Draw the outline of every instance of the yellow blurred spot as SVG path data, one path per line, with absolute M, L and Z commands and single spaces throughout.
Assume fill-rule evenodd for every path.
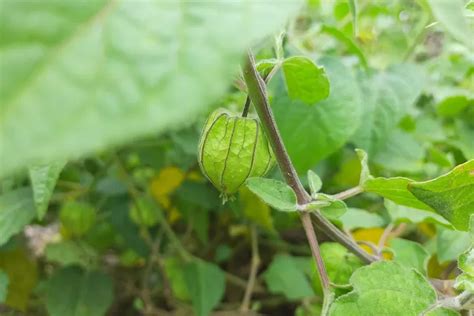
M 203 178 L 202 174 L 198 171 L 192 171 L 188 173 L 187 178 L 187 179 L 198 182 L 203 180 Z
M 352 233 L 353 238 L 357 241 L 363 241 L 371 243 L 377 247 L 380 239 L 384 232 L 384 228 L 370 228 L 366 229 L 361 229 L 357 230 Z M 372 250 L 369 246 L 365 245 L 360 245 L 362 249 L 371 254 L 374 254 Z M 382 256 L 386 259 L 391 259 L 392 257 L 391 253 L 384 252 Z M 389 236 L 385 241 L 384 246 L 387 246 L 391 237 Z
M 418 228 L 420 231 L 422 233 L 428 237 L 434 237 L 436 234 L 436 230 L 434 226 L 434 225 L 427 223 L 420 223 L 419 225 L 418 223 Z
M 180 169 L 173 166 L 163 168 L 160 172 L 156 177 L 154 177 L 150 185 L 151 192 L 154 197 L 165 211 L 167 214 L 168 221 L 172 224 L 181 218 L 181 214 L 177 208 L 172 206 L 171 203 L 170 195 L 181 185 L 185 178 L 185 173 Z
M 180 186 L 184 179 L 185 175 L 180 169 L 176 167 L 171 166 L 163 169 L 160 172 L 151 182 L 151 190 L 153 194 L 157 199 L 171 194 Z

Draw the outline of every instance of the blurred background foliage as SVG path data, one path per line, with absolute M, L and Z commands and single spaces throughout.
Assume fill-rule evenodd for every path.
M 218 106 L 241 112 L 246 96 L 238 87 L 241 80 L 236 75 L 235 86 L 227 85 L 227 91 L 223 96 L 224 83 L 206 94 L 203 110 L 195 111 L 177 101 L 165 104 L 172 114 L 151 111 L 144 115 L 160 115 L 157 133 L 137 138 L 135 131 L 120 142 L 108 141 L 115 147 L 83 146 L 102 131 L 73 123 L 74 137 L 64 139 L 70 146 L 44 146 L 42 150 L 69 148 L 80 137 L 82 150 L 72 152 L 73 157 L 87 153 L 84 157 L 24 171 L 14 161 L 5 163 L 16 171 L 2 178 L 0 204 L 0 312 L 4 315 L 190 315 L 207 315 L 214 309 L 216 315 L 252 314 L 283 315 L 320 315 L 322 292 L 297 214 L 276 212 L 244 187 L 230 202 L 222 204 L 218 193 L 200 172 L 196 158 L 198 138 L 207 113 Z M 452 1 L 451 6 L 459 4 L 458 11 L 438 8 L 440 1 L 419 0 L 378 1 L 310 0 L 288 22 L 280 49 L 275 54 L 273 37 L 260 42 L 255 50 L 258 61 L 304 55 L 324 66 L 331 85 L 329 98 L 311 107 L 288 97 L 281 70 L 270 82 L 269 91 L 273 109 L 285 143 L 305 184 L 307 169 L 314 170 L 323 180 L 323 192 L 331 194 L 359 185 L 360 162 L 353 148 L 363 148 L 368 154 L 373 176 L 406 176 L 416 180 L 431 179 L 474 157 L 474 103 L 473 2 Z M 431 278 L 451 281 L 456 275 L 456 259 L 471 243 L 468 233 L 452 230 L 443 218 L 434 213 L 402 206 L 368 193 L 350 199 L 346 213 L 333 221 L 372 253 L 374 246 L 391 248 L 382 255 L 414 267 Z M 338 295 L 348 292 L 349 277 L 362 263 L 344 248 L 321 235 L 322 252 L 332 283 L 339 284 Z M 175 79 L 180 94 L 203 87 L 188 84 L 213 66 L 204 62 L 193 76 Z M 46 177 L 50 182 L 43 190 L 51 191 L 50 201 L 33 198 L 31 184 Z M 258 272 L 250 301 L 243 299 L 252 265 L 257 266 Z M 125 134 L 129 126 L 113 116 L 103 117 L 104 123 Z M 2 150 L 2 159 L 11 160 L 36 151 L 33 137 L 28 151 L 12 153 Z M 233 71 L 244 51 L 242 44 L 240 51 L 233 49 L 230 67 Z M 2 62 L 2 84 L 9 80 L 7 65 Z M 62 132 L 46 122 L 45 128 L 63 138 Z M 140 125 L 142 114 L 130 118 L 130 124 Z M 145 56 L 128 56 L 133 64 Z M 269 176 L 280 179 L 279 171 L 275 168 Z M 71 158 L 61 153 L 44 157 Z M 206 74 L 206 85 L 216 85 Z M 7 119 L 5 126 L 10 127 L 14 119 Z M 6 24 L 5 9 L 0 22 Z M 256 18 L 251 24 L 258 29 L 259 24 Z M 13 52 L 4 50 L 1 59 Z M 69 112 L 70 120 L 76 119 L 74 112 Z M 205 94 L 191 91 L 196 98 Z M 219 71 L 219 78 L 230 70 Z M 45 93 L 57 89 L 50 85 Z M 7 101 L 9 92 L 1 91 Z M 264 32 L 279 30 L 273 26 Z M 126 58 L 113 61 L 125 63 Z

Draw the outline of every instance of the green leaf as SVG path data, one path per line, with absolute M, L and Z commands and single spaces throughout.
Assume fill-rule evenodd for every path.
M 312 196 L 319 192 L 322 187 L 322 181 L 320 177 L 313 171 L 312 170 L 308 170 L 307 177 L 310 190 Z
M 133 205 L 131 206 L 129 215 L 132 221 L 137 225 L 147 227 L 151 227 L 155 225 L 159 222 L 160 216 L 161 211 L 156 203 L 149 197 L 145 196 L 137 199 Z
M 343 246 L 334 242 L 326 242 L 321 245 L 321 255 L 323 259 L 330 281 L 335 284 L 344 286 L 348 284 L 351 276 L 357 269 L 363 266 L 361 260 L 351 253 Z M 323 293 L 320 282 L 319 274 L 316 270 L 315 264 L 313 264 L 313 276 L 312 281 L 314 289 L 318 293 Z M 336 289 L 336 294 L 341 294 L 347 292 L 342 289 Z
M 474 159 L 467 162 L 456 167 L 448 173 L 430 181 L 422 182 L 413 182 L 408 185 L 408 189 L 421 201 L 432 207 L 437 212 L 452 223 L 457 229 L 467 231 L 470 216 L 474 213 Z
M 419 209 L 426 210 L 432 210 L 429 206 L 423 203 L 414 196 L 408 189 L 407 185 L 414 180 L 402 177 L 386 178 L 379 177 L 379 178 L 368 179 L 363 185 L 364 191 L 374 193 L 391 200 L 398 204 Z
M 284 95 L 284 89 L 280 88 L 275 92 L 275 98 L 272 107 L 274 111 L 276 121 L 289 154 L 298 172 L 305 172 L 310 169 L 318 162 L 344 145 L 358 126 L 360 121 L 360 113 L 359 92 L 354 78 L 351 74 L 351 70 L 336 59 L 327 57 L 322 59 L 318 62 L 325 67 L 331 86 L 330 97 L 310 107 L 302 102 L 293 100 Z
M 357 228 L 365 228 L 382 227 L 387 224 L 382 217 L 377 214 L 369 212 L 365 210 L 356 208 L 348 208 L 344 214 L 340 216 L 338 220 L 342 223 L 342 227 L 346 230 L 353 230 Z
M 366 58 L 363 52 L 356 42 L 341 31 L 336 27 L 328 25 L 322 25 L 321 32 L 325 33 L 332 36 L 337 40 L 345 45 L 348 51 L 357 56 L 361 65 L 366 69 L 368 68 L 368 63 Z
M 362 117 L 364 118 L 364 124 L 361 124 L 352 138 L 357 147 L 364 149 L 369 155 L 373 155 L 379 151 L 385 144 L 393 130 L 404 115 L 413 107 L 414 103 L 423 90 L 425 80 L 422 71 L 412 64 L 402 64 L 383 72 L 377 73 L 369 78 L 367 75 L 359 75 L 360 88 L 364 96 L 364 104 Z
M 67 267 L 55 272 L 51 278 L 46 282 L 46 307 L 50 316 L 100 316 L 105 315 L 108 308 L 111 304 L 113 300 L 113 286 L 112 281 L 109 276 L 97 271 L 83 271 L 75 267 Z
M 197 316 L 207 316 L 216 307 L 223 297 L 225 290 L 225 275 L 217 265 L 199 260 L 197 260 L 186 265 L 184 272 L 184 277 L 189 295 L 190 299 L 191 299 L 194 311 Z
M 472 39 L 472 29 L 464 15 L 464 2 L 461 0 L 427 0 L 427 1 L 431 8 L 434 17 L 441 23 L 448 33 L 456 39 L 471 47 L 473 46 Z
M 395 255 L 394 261 L 395 261 L 409 268 L 413 268 L 424 275 L 426 275 L 428 261 L 430 257 L 429 253 L 423 246 L 416 242 L 398 238 L 390 240 L 390 248 L 394 251 Z
M 142 1 L 139 6 L 133 1 L 92 0 L 83 2 L 50 0 L 37 3 L 28 1 L 2 0 L 0 39 L 0 67 L 2 71 L 0 86 L 1 121 L 2 131 L 0 142 L 5 155 L 0 166 L 0 176 L 37 162 L 60 160 L 84 155 L 145 136 L 187 124 L 199 114 L 204 112 L 210 103 L 225 92 L 237 69 L 246 48 L 257 40 L 283 26 L 289 14 L 294 14 L 303 1 L 289 1 L 276 6 L 272 4 L 246 1 L 217 2 L 210 5 L 194 2 Z
M 272 179 L 260 178 L 249 178 L 246 182 L 247 187 L 262 200 L 269 205 L 278 210 L 288 212 L 297 211 L 297 199 L 295 194 L 291 187 L 284 183 L 280 181 Z
M 469 233 L 441 228 L 442 227 L 438 227 L 437 240 L 437 255 L 438 261 L 442 264 L 455 260 L 459 257 L 458 256 L 468 249 L 471 245 L 471 241 Z
M 329 96 L 330 86 L 326 73 L 323 67 L 319 67 L 309 58 L 302 56 L 296 56 L 285 59 L 282 64 L 282 67 L 289 97 L 294 100 L 298 100 L 302 101 L 308 105 L 313 105 L 318 102 L 325 99 Z
M 172 257 L 167 257 L 164 261 L 164 267 L 166 275 L 169 280 L 172 292 L 174 296 L 179 299 L 184 301 L 188 301 L 190 297 L 189 292 L 185 279 L 185 272 L 183 263 L 179 259 Z
M 7 295 L 8 286 L 9 284 L 9 280 L 8 275 L 4 272 L 0 270 L 0 303 L 4 303 L 6 299 Z
M 283 294 L 288 300 L 297 300 L 313 296 L 314 294 L 309 281 L 303 270 L 299 268 L 297 258 L 286 255 L 277 255 L 264 273 L 264 278 L 270 292 L 276 294 Z
M 469 98 L 465 95 L 452 95 L 446 97 L 437 104 L 436 110 L 439 115 L 445 117 L 453 117 L 457 115 L 467 107 L 469 103 Z
M 358 9 L 357 0 L 348 0 L 349 7 L 351 12 L 353 27 L 353 32 L 355 37 L 359 36 L 358 35 L 358 23 L 357 19 L 358 13 Z
M 58 178 L 61 171 L 65 165 L 65 161 L 54 162 L 54 163 L 39 165 L 29 166 L 29 175 L 31 183 L 33 190 L 34 200 L 36 205 L 37 215 L 39 219 L 42 219 L 47 210 L 49 202 Z
M 471 247 L 471 248 L 459 256 L 458 261 L 458 265 L 459 269 L 468 274 L 474 277 L 474 247 Z
M 394 129 L 385 139 L 384 144 L 380 146 L 376 154 L 373 155 L 372 162 L 379 165 L 383 166 L 385 169 L 397 172 L 407 172 L 414 173 L 417 171 L 422 169 L 425 156 L 425 151 L 422 145 L 415 139 L 413 135 L 398 129 Z
M 452 224 L 435 212 L 423 210 L 418 209 L 399 205 L 389 200 L 385 199 L 384 204 L 389 214 L 391 221 L 396 224 L 405 222 L 412 223 L 420 223 L 424 222 L 428 223 L 439 224 L 449 228 L 453 228 Z
M 84 202 L 68 201 L 64 203 L 60 211 L 59 217 L 61 222 L 62 227 L 70 234 L 74 236 L 82 236 L 88 231 L 89 231 L 96 221 L 96 212 L 95 208 L 91 205 Z
M 344 316 L 348 315 L 355 316 L 373 316 L 380 315 L 403 316 L 417 316 L 423 311 L 436 301 L 436 293 L 427 280 L 417 271 L 403 266 L 397 263 L 382 261 L 361 268 L 354 272 L 350 280 L 354 288 L 352 292 L 339 297 L 333 304 L 330 311 L 331 316 Z
M 332 220 L 336 220 L 341 216 L 347 211 L 347 206 L 344 201 L 337 199 L 336 199 L 330 195 L 323 194 L 319 192 L 316 196 L 316 202 L 320 201 L 329 203 L 329 205 L 325 206 L 324 205 L 320 206 L 321 213 L 326 217 Z
M 0 246 L 7 242 L 13 235 L 20 232 L 24 226 L 30 223 L 36 215 L 34 202 L 33 200 L 31 188 L 23 188 L 8 192 L 0 196 Z
M 249 220 L 263 228 L 269 232 L 275 233 L 275 229 L 273 223 L 273 219 L 270 207 L 256 195 L 252 192 L 246 187 L 242 187 L 239 191 L 239 199 L 241 207 L 243 213 Z
M 58 263 L 63 266 L 74 265 L 78 265 L 86 269 L 93 267 L 97 264 L 98 260 L 98 256 L 94 248 L 83 242 L 79 240 L 75 241 L 71 240 L 66 240 L 60 242 L 48 244 L 45 250 L 45 256 L 48 261 Z

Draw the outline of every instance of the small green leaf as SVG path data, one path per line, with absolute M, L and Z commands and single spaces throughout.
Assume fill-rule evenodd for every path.
M 336 220 L 341 216 L 347 211 L 347 205 L 342 200 L 336 199 L 330 195 L 322 194 L 323 193 L 318 193 L 316 197 L 316 202 L 325 202 L 329 203 L 329 205 L 320 207 L 321 213 L 326 217 L 332 220 Z
M 352 276 L 350 281 L 354 288 L 353 292 L 340 296 L 333 304 L 330 311 L 330 316 L 344 316 L 348 315 L 355 316 L 397 315 L 402 316 L 417 316 L 436 301 L 436 293 L 427 280 L 417 271 L 403 266 L 394 262 L 381 261 L 358 269 Z
M 453 287 L 459 290 L 465 290 L 470 292 L 474 292 L 474 277 L 470 275 L 466 274 L 462 274 L 457 277 Z
M 286 184 L 280 181 L 272 179 L 260 178 L 249 178 L 246 182 L 247 187 L 261 199 L 266 203 L 278 210 L 288 212 L 297 211 L 297 199 L 295 194 L 293 190 Z
M 369 212 L 365 210 L 356 208 L 348 208 L 346 212 L 338 219 L 342 223 L 342 227 L 346 230 L 353 230 L 357 228 L 365 228 L 382 227 L 386 225 L 386 221 L 379 215 L 375 213 Z
M 297 300 L 313 296 L 314 294 L 309 281 L 303 270 L 300 269 L 297 258 L 286 255 L 277 255 L 264 273 L 264 278 L 270 292 L 276 294 L 282 294 L 290 300 Z
M 101 316 L 105 315 L 108 308 L 111 304 L 113 300 L 113 286 L 112 281 L 109 276 L 97 271 L 83 271 L 76 267 L 68 267 L 55 272 L 51 278 L 46 282 L 46 307 L 50 316 L 64 316 L 68 315 L 81 316 Z
M 47 210 L 49 202 L 58 178 L 61 171 L 65 165 L 65 161 L 61 161 L 43 165 L 36 165 L 29 167 L 29 173 L 31 184 L 33 189 L 33 193 L 37 211 L 37 215 L 39 219 L 42 219 Z
M 207 316 L 216 307 L 223 297 L 225 290 L 225 275 L 220 268 L 216 265 L 205 261 L 197 260 L 186 265 L 184 271 L 184 278 L 187 286 L 187 290 L 193 306 L 194 311 L 197 316 Z
M 151 198 L 144 196 L 146 197 L 141 197 L 135 201 L 135 203 L 131 206 L 130 211 L 130 217 L 133 222 L 137 225 L 147 227 L 151 227 L 155 225 L 159 222 L 160 216 L 161 211 L 156 203 Z
M 322 186 L 322 181 L 320 177 L 313 171 L 312 170 L 308 170 L 307 177 L 310 190 L 312 196 L 313 196 L 318 192 L 319 192 Z
M 23 188 L 8 192 L 0 196 L 0 246 L 7 242 L 10 238 L 12 236 L 22 230 L 24 226 L 31 222 L 36 215 L 34 202 L 31 189 L 29 188 Z
M 291 99 L 299 100 L 309 105 L 314 105 L 315 103 L 325 99 L 329 96 L 330 86 L 327 76 L 323 67 L 319 67 L 309 58 L 302 56 L 296 56 L 285 59 L 282 64 L 282 67 L 288 91 L 288 94 Z
M 408 185 L 408 189 L 416 198 L 430 206 L 445 218 L 451 222 L 457 229 L 467 231 L 470 216 L 474 213 L 474 160 L 469 161 L 456 167 L 450 172 L 435 179 L 424 182 L 413 182 Z
M 427 0 L 430 6 L 434 16 L 444 27 L 453 37 L 471 47 L 473 46 L 472 39 L 472 34 L 471 29 L 467 20 L 464 14 L 464 1 L 460 0 Z
M 79 240 L 76 241 L 72 240 L 66 240 L 56 243 L 52 243 L 48 244 L 45 250 L 45 256 L 48 261 L 58 263 L 64 266 L 73 265 L 77 265 L 87 269 L 96 265 L 98 261 L 98 255 L 94 248 L 83 242 Z
M 470 234 L 465 232 L 455 230 L 445 229 L 438 227 L 437 240 L 437 254 L 438 260 L 441 264 L 449 262 L 457 259 L 460 254 L 461 254 L 469 248 L 471 244 Z
M 453 228 L 452 224 L 435 212 L 418 209 L 405 206 L 397 204 L 385 198 L 384 204 L 389 214 L 391 221 L 396 224 L 405 222 L 412 223 L 423 223 L 421 222 L 429 223 L 438 224 L 448 228 Z
M 9 284 L 9 280 L 8 275 L 4 272 L 0 270 L 0 303 L 4 303 L 6 299 L 7 295 L 8 286 Z
M 398 204 L 419 209 L 431 211 L 433 210 L 430 207 L 419 200 L 408 190 L 408 184 L 414 180 L 402 177 L 386 178 L 379 177 L 379 178 L 368 179 L 363 185 L 364 191 L 369 192 L 375 193 L 386 198 L 391 200 Z
M 344 44 L 349 52 L 357 56 L 361 65 L 366 69 L 368 68 L 368 63 L 366 58 L 362 50 L 356 42 L 351 38 L 341 31 L 336 27 L 324 24 L 321 29 L 321 32 L 325 33 L 331 36 L 335 39 Z
M 390 240 L 390 248 L 394 251 L 395 255 L 394 261 L 398 262 L 403 265 L 407 267 L 413 268 L 424 275 L 426 275 L 428 261 L 430 257 L 430 255 L 426 249 L 421 245 L 419 243 L 408 240 L 397 238 Z

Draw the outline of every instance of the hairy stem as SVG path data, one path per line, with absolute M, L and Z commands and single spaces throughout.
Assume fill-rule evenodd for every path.
M 306 204 L 311 201 L 311 197 L 304 189 L 300 181 L 284 145 L 270 107 L 267 96 L 264 82 L 256 70 L 254 58 L 250 51 L 247 57 L 247 63 L 244 70 L 244 78 L 246 82 L 249 96 L 256 109 L 268 139 L 272 147 L 281 171 L 288 185 L 294 190 L 299 204 Z M 315 224 L 329 237 L 343 245 L 365 262 L 368 263 L 378 260 L 374 257 L 367 253 L 345 234 L 325 218 L 318 212 L 313 212 Z M 304 221 L 306 221 L 305 217 L 309 217 L 309 214 L 303 213 L 302 218 L 305 229 L 310 229 L 310 225 Z M 313 235 L 314 231 L 311 232 L 307 231 L 307 235 Z M 316 240 L 316 238 L 311 238 L 309 242 Z M 312 250 L 317 247 L 311 246 Z
M 247 57 L 248 57 L 246 66 L 244 70 L 244 76 L 247 86 L 249 96 L 255 107 L 264 129 L 275 154 L 277 161 L 286 181 L 295 192 L 299 204 L 308 204 L 311 200 L 310 195 L 305 191 L 303 186 L 300 181 L 287 152 L 282 140 L 271 110 L 266 93 L 265 83 L 258 73 L 255 67 L 255 59 L 249 50 Z M 304 229 L 315 261 L 317 265 L 324 293 L 330 292 L 330 285 L 328 276 L 322 259 L 320 254 L 318 241 L 311 221 L 310 214 L 306 212 L 301 212 L 300 214 Z
M 363 192 L 363 189 L 359 186 L 357 186 L 344 191 L 343 191 L 333 195 L 333 197 L 337 199 L 344 200 L 357 195 Z

